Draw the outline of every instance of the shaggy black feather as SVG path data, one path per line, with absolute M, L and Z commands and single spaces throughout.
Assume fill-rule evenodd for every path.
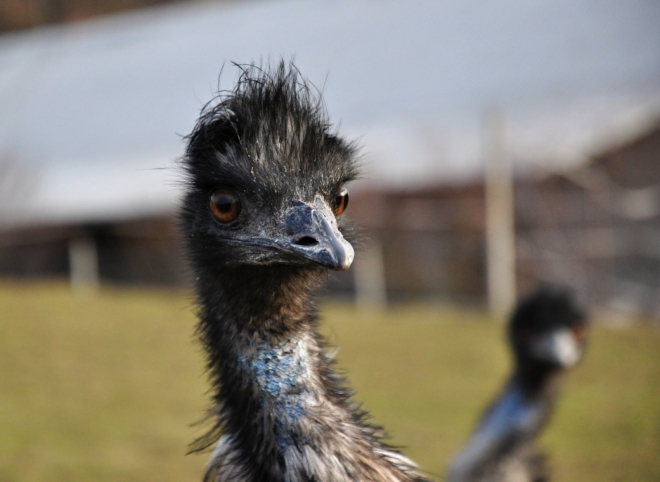
M 200 450 L 218 444 L 207 475 L 208 480 L 292 481 L 353 480 L 421 480 L 407 462 L 382 442 L 381 430 L 366 423 L 366 414 L 351 401 L 351 394 L 324 351 L 325 342 L 317 332 L 317 312 L 312 295 L 323 280 L 328 263 L 323 250 L 309 251 L 326 241 L 305 235 L 297 240 L 291 213 L 313 213 L 301 223 L 318 221 L 328 235 L 328 246 L 337 247 L 340 259 L 352 258 L 352 248 L 343 240 L 351 237 L 343 218 L 332 215 L 339 190 L 358 175 L 356 146 L 340 138 L 331 128 L 319 94 L 299 74 L 294 66 L 280 62 L 274 69 L 244 66 L 236 86 L 205 107 L 188 141 L 184 164 L 189 184 L 182 208 L 181 224 L 195 276 L 199 310 L 199 336 L 208 355 L 208 368 L 214 390 L 213 428 L 195 443 L 192 450 Z M 209 196 L 218 188 L 228 189 L 240 199 L 241 209 L 236 220 L 225 224 L 215 221 L 209 208 Z M 342 477 L 318 475 L 336 462 L 343 464 Z M 303 462 L 297 461 L 298 454 L 306 455 Z M 340 261 L 335 268 L 347 269 Z

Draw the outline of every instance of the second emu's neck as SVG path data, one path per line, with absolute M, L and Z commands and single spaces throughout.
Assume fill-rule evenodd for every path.
M 319 274 L 280 267 L 255 269 L 243 269 L 217 275 L 203 284 L 208 288 L 200 293 L 203 309 L 199 331 L 209 354 L 209 367 L 216 389 L 215 398 L 219 437 L 209 469 L 215 470 L 215 480 L 339 480 L 412 480 L 405 459 L 381 444 L 371 428 L 362 423 L 338 377 L 331 369 L 316 329 L 315 310 L 310 298 Z
M 558 387 L 562 375 L 560 371 L 532 364 L 519 363 L 510 379 L 499 394 L 487 409 L 468 442 L 454 459 L 450 467 L 447 480 L 451 482 L 498 482 L 516 480 L 527 481 L 546 480 L 546 468 L 541 457 L 535 448 L 534 440 L 547 420 L 557 397 Z

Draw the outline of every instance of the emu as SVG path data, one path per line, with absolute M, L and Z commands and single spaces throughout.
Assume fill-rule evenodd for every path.
M 535 449 L 534 441 L 548 420 L 558 395 L 559 386 L 564 373 L 579 361 L 584 349 L 586 340 L 587 318 L 583 311 L 578 307 L 569 291 L 555 287 L 543 287 L 518 303 L 508 326 L 508 336 L 515 362 L 514 371 L 500 394 L 485 410 L 472 436 L 450 464 L 447 478 L 448 482 L 544 482 L 549 480 L 549 472 L 543 455 Z
M 195 450 L 213 446 L 205 481 L 338 481 L 424 481 L 414 463 L 384 443 L 382 431 L 366 422 L 366 414 L 351 401 L 351 394 L 342 378 L 333 370 L 331 358 L 324 352 L 325 342 L 317 331 L 317 313 L 312 294 L 329 270 L 347 270 L 353 261 L 352 233 L 343 216 L 349 201 L 346 185 L 358 175 L 356 146 L 342 138 L 332 129 L 320 97 L 294 66 L 280 62 L 275 68 L 244 67 L 235 88 L 205 107 L 189 137 L 183 163 L 188 176 L 181 223 L 196 281 L 200 339 L 208 355 L 208 367 L 213 387 L 213 428 L 193 446 Z

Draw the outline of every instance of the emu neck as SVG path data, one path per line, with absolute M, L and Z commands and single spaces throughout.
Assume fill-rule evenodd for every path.
M 489 411 L 480 425 L 480 429 L 487 427 L 497 427 L 500 439 L 505 440 L 515 433 L 518 443 L 525 443 L 532 440 L 539 432 L 547 420 L 558 396 L 560 383 L 563 372 L 550 367 L 531 364 L 518 364 L 514 373 L 499 396 L 493 403 Z
M 548 419 L 557 396 L 561 372 L 538 366 L 519 364 L 502 391 L 486 410 L 468 442 L 452 461 L 447 478 L 449 482 L 472 482 L 518 480 L 536 480 L 532 475 L 544 473 L 544 467 L 536 464 L 539 459 L 535 455 L 534 440 Z
M 318 284 L 320 276 L 319 272 L 283 267 L 244 267 L 212 274 L 199 281 L 201 304 L 203 310 L 201 323 L 223 328 L 221 339 L 212 340 L 219 343 L 228 336 L 247 336 L 265 339 L 269 337 L 289 337 L 303 330 L 303 326 L 312 318 L 316 308 L 310 294 Z
M 515 386 L 530 400 L 544 399 L 548 401 L 556 399 L 558 389 L 563 373 L 561 369 L 542 364 L 518 362 L 514 373 L 508 386 Z
M 209 355 L 209 366 L 216 389 L 216 402 L 230 412 L 229 421 L 263 416 L 267 415 L 275 420 L 274 431 L 264 430 L 262 436 L 274 435 L 273 442 L 281 448 L 290 434 L 281 434 L 277 427 L 285 423 L 294 423 L 299 419 L 296 415 L 311 398 L 319 396 L 320 378 L 319 367 L 326 364 L 316 335 L 315 308 L 310 297 L 315 284 L 313 274 L 291 269 L 290 268 L 247 268 L 223 273 L 215 277 L 215 283 L 203 283 L 213 288 L 201 294 L 203 311 L 200 323 L 201 336 Z M 225 430 L 237 430 L 248 434 L 244 427 L 224 426 Z
M 349 393 L 342 385 L 342 381 L 332 370 L 316 328 L 315 310 L 309 298 L 318 278 L 315 273 L 275 268 L 222 273 L 214 278 L 217 284 L 199 283 L 210 288 L 200 294 L 202 305 L 200 333 L 209 355 L 209 368 L 214 382 L 217 424 L 207 439 L 201 441 L 202 446 L 216 442 L 209 470 L 216 481 L 268 480 L 273 481 L 370 480 L 413 481 L 412 463 L 383 444 L 350 403 Z
M 315 284 L 312 274 L 294 270 L 266 268 L 258 269 L 243 268 L 218 274 L 200 285 L 208 288 L 200 294 L 202 305 L 200 333 L 209 355 L 209 367 L 216 390 L 215 399 L 220 416 L 218 429 L 224 434 L 220 441 L 231 439 L 233 446 L 227 449 L 247 464 L 266 466 L 266 461 L 282 460 L 288 447 L 301 441 L 304 436 L 301 426 L 301 417 L 307 405 L 313 404 L 321 396 L 318 369 L 321 353 L 314 332 L 314 309 L 309 295 Z M 276 479 L 276 475 L 268 471 L 264 475 Z

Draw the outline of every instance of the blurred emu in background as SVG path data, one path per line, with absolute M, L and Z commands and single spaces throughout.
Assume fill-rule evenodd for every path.
M 448 473 L 448 482 L 541 482 L 549 480 L 548 472 L 543 455 L 535 449 L 535 439 L 549 419 L 553 407 L 558 397 L 561 380 L 565 372 L 580 360 L 586 343 L 587 318 L 567 290 L 551 287 L 543 287 L 518 303 L 508 327 L 508 336 L 515 363 L 514 371 L 501 392 L 485 411 L 476 429 L 467 443 L 452 461 Z

